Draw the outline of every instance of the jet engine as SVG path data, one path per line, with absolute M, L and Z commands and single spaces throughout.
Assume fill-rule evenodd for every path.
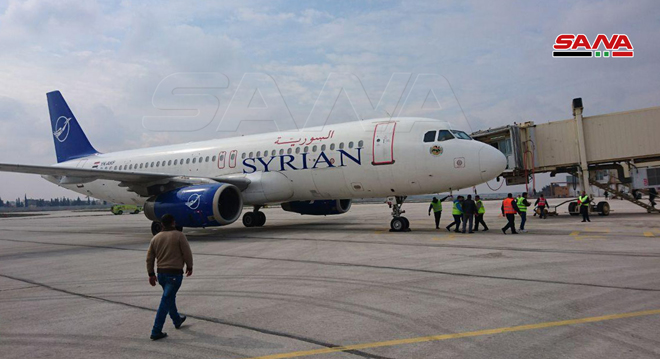
M 222 226 L 235 222 L 240 216 L 243 206 L 241 192 L 235 185 L 223 183 L 214 183 L 189 186 L 175 189 L 150 198 L 144 205 L 144 213 L 147 218 L 157 222 L 165 214 L 170 214 L 174 216 L 178 227 L 199 227 Z
M 283 203 L 281 205 L 282 209 L 286 211 L 298 213 L 304 215 L 331 215 L 342 214 L 348 212 L 353 201 L 349 199 L 344 199 L 342 200 L 326 200 L 304 201 L 295 201 Z

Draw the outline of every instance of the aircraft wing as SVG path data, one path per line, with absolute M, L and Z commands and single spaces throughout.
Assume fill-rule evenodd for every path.
M 215 177 L 211 178 L 205 177 L 193 177 L 161 173 L 130 172 L 106 170 L 89 169 L 57 166 L 44 166 L 0 163 L 0 171 L 7 172 L 38 174 L 44 176 L 51 176 L 59 179 L 61 184 L 86 183 L 96 180 L 108 180 L 119 181 L 121 186 L 126 187 L 130 190 L 144 196 L 155 195 L 181 186 L 204 183 L 221 182 L 235 185 L 242 191 L 248 187 L 251 181 L 242 174 Z

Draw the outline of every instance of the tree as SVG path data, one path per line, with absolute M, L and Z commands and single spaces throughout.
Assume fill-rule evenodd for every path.
M 0 207 L 4 207 L 4 203 L 2 199 L 0 197 Z

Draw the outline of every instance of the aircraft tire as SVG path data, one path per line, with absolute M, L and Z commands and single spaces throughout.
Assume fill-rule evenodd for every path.
M 151 227 L 151 231 L 154 236 L 162 231 L 162 224 L 159 222 L 153 221 Z
M 243 217 L 242 220 L 244 226 L 249 228 L 250 227 L 254 227 L 258 223 L 258 219 L 254 212 L 246 212 Z
M 255 226 L 260 227 L 264 226 L 264 225 L 266 222 L 266 217 L 264 213 L 262 212 L 256 212 L 256 216 L 257 220 L 255 224 Z
M 399 232 L 405 230 L 406 226 L 405 227 L 406 221 L 405 217 L 394 217 L 391 221 L 390 226 L 392 231 Z

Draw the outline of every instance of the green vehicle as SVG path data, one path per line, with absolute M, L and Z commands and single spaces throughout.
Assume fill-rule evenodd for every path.
M 112 214 L 119 215 L 126 213 L 136 214 L 140 213 L 143 209 L 141 206 L 135 205 L 115 205 L 111 207 Z

